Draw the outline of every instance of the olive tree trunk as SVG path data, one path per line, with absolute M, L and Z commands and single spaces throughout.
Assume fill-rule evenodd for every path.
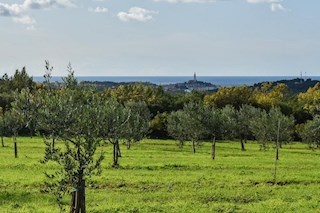
M 117 147 L 118 153 L 118 157 L 121 157 L 121 152 L 119 142 L 117 140 Z
M 179 140 L 179 148 L 182 149 L 184 144 L 184 141 L 183 140 Z
M 216 143 L 216 139 L 214 136 L 212 143 L 211 149 L 212 153 L 212 160 L 216 159 L 215 158 L 215 149 Z
M 127 149 L 130 150 L 131 146 L 131 140 L 129 140 L 131 139 L 127 140 Z
M 193 139 L 192 141 L 192 145 L 193 153 L 196 153 L 195 145 L 195 141 Z
M 18 158 L 18 150 L 16 138 L 16 134 L 14 134 L 14 152 L 15 158 Z
M 55 148 L 55 137 L 53 133 L 52 136 L 52 148 L 51 146 L 52 152 Z
M 1 136 L 2 147 L 5 147 L 4 142 L 4 138 L 5 137 Z
M 119 154 L 118 147 L 119 149 L 118 140 L 114 140 L 113 143 L 113 167 L 117 167 L 119 166 L 118 157 L 119 159 Z
M 241 150 L 243 151 L 247 151 L 245 150 L 244 141 L 242 137 L 240 141 L 241 145 Z
M 280 126 L 281 122 L 279 119 L 278 126 L 278 130 L 277 134 L 276 147 L 275 163 L 274 170 L 274 184 L 278 183 L 276 182 L 277 174 L 277 163 L 279 159 L 279 142 Z
M 78 177 L 79 179 L 77 184 L 72 193 L 72 195 L 70 213 L 85 213 L 86 211 L 85 192 L 85 180 L 83 180 L 83 170 L 79 175 Z
M 86 211 L 85 192 L 85 181 L 83 177 L 84 170 L 83 167 L 83 163 L 80 159 L 80 163 L 78 173 L 78 179 L 75 187 L 72 193 L 71 204 L 70 213 L 85 213 Z M 77 153 L 79 160 L 81 153 L 80 144 L 78 144 L 78 148 Z

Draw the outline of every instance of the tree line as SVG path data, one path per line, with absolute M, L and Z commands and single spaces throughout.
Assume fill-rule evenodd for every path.
M 194 154 L 195 152 L 195 146 L 205 139 L 208 139 L 212 140 L 213 149 L 212 158 L 215 159 L 215 144 L 217 139 L 240 140 L 241 150 L 245 152 L 245 144 L 248 139 L 256 139 L 260 144 L 261 150 L 266 150 L 269 146 L 270 143 L 280 142 L 280 146 L 283 144 L 291 141 L 294 131 L 294 117 L 284 115 L 279 108 L 273 108 L 268 112 L 265 110 L 248 105 L 243 105 L 238 109 L 237 109 L 230 105 L 228 105 L 221 109 L 214 107 L 208 107 L 200 104 L 189 102 L 191 103 L 185 105 L 183 109 L 169 114 L 168 119 L 168 131 L 170 135 L 178 141 L 180 147 L 182 147 L 186 141 L 191 141 Z M 280 121 L 280 135 L 278 135 L 278 124 Z
M 149 135 L 153 138 L 167 138 L 169 135 L 166 127 L 167 117 L 170 112 L 183 109 L 184 105 L 190 102 L 198 102 L 202 103 L 206 106 L 210 106 L 220 108 L 230 105 L 238 109 L 244 104 L 249 105 L 269 111 L 273 107 L 279 107 L 285 115 L 292 115 L 295 119 L 296 124 L 303 124 L 313 119 L 314 115 L 319 113 L 318 106 L 320 102 L 320 85 L 318 84 L 303 93 L 291 93 L 285 84 L 281 83 L 277 85 L 271 82 L 264 82 L 259 88 L 255 88 L 247 86 L 231 87 L 220 87 L 216 93 L 210 93 L 199 91 L 194 91 L 190 93 L 176 94 L 169 93 L 163 90 L 161 86 L 156 87 L 149 85 L 144 85 L 140 83 L 124 85 L 114 88 L 108 88 L 103 91 L 96 91 L 101 95 L 114 98 L 118 101 L 122 103 L 130 101 L 142 101 L 146 103 L 151 115 L 151 123 Z M 14 91 L 20 91 L 24 88 L 28 88 L 32 91 L 43 89 L 44 83 L 35 83 L 28 75 L 25 67 L 21 70 L 16 70 L 15 74 L 10 78 L 6 73 L 0 80 L 0 106 L 3 112 L 10 110 L 14 97 Z M 296 134 L 294 138 L 298 140 L 302 137 Z

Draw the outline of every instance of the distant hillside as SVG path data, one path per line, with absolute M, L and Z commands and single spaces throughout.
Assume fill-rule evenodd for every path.
M 158 85 L 147 82 L 120 82 L 104 81 L 83 81 L 80 83 L 82 86 L 86 86 L 88 87 L 93 86 L 97 88 L 98 90 L 102 90 L 106 88 L 115 88 L 122 85 L 129 85 L 142 84 L 146 86 L 150 86 L 157 87 L 157 86 Z
M 218 90 L 219 86 L 210 83 L 199 81 L 190 80 L 190 81 L 182 83 L 166 84 L 162 85 L 165 91 L 172 93 L 180 93 L 191 92 L 192 90 L 203 91 L 208 91 L 212 92 Z M 317 80 L 296 78 L 291 80 L 281 80 L 272 82 L 272 87 L 280 83 L 283 83 L 287 85 L 289 92 L 296 94 L 302 92 L 306 92 L 309 88 L 313 86 L 320 81 Z M 157 88 L 158 85 L 148 82 L 122 82 L 116 83 L 118 82 L 104 81 L 83 81 L 80 83 L 84 86 L 94 86 L 98 88 L 96 89 L 102 90 L 106 88 L 115 88 L 121 85 L 130 85 L 139 83 L 140 84 L 152 86 Z M 261 88 L 263 83 L 267 82 L 261 82 L 253 85 L 252 88 Z
M 297 79 L 287 80 L 283 80 L 272 82 L 272 87 L 280 83 L 283 83 L 287 85 L 290 92 L 296 94 L 302 92 L 306 92 L 309 88 L 314 86 L 316 83 L 320 82 L 320 81 L 316 80 L 306 79 L 306 80 L 299 78 L 295 78 Z M 253 88 L 261 88 L 261 87 L 264 82 L 260 82 L 253 85 Z
M 214 85 L 210 83 L 194 80 L 190 80 L 190 81 L 182 83 L 168 84 L 160 85 L 163 87 L 165 91 L 172 93 L 181 93 L 190 92 L 194 90 L 199 91 L 214 91 L 218 89 L 218 86 Z M 98 90 L 102 90 L 106 88 L 115 88 L 122 85 L 127 85 L 142 84 L 146 86 L 148 86 L 157 87 L 158 85 L 150 83 L 151 82 L 122 82 L 102 81 L 82 81 L 80 84 L 87 87 L 93 86 L 97 88 Z

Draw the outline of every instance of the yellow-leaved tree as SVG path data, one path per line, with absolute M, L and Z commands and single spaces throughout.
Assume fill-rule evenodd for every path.
M 299 103 L 303 105 L 303 108 L 307 111 L 311 113 L 316 114 L 320 112 L 320 83 L 318 83 L 313 87 L 308 89 L 305 93 L 301 93 L 298 95 L 298 99 Z
M 284 83 L 276 84 L 278 85 L 272 87 L 272 82 L 266 82 L 264 83 L 263 83 L 261 88 L 257 89 L 255 89 L 254 94 L 254 99 L 257 104 L 263 108 L 268 109 L 279 106 L 283 101 L 285 97 L 285 93 L 286 93 L 288 89 L 287 85 L 283 84 Z

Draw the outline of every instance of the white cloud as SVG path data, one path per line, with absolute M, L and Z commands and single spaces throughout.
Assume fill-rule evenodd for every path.
M 35 22 L 35 20 L 29 16 L 22 16 L 20 17 L 14 17 L 13 20 L 14 22 L 26 25 L 33 25 Z
M 27 14 L 29 10 L 42 9 L 48 9 L 56 7 L 61 8 L 70 7 L 74 6 L 73 1 L 74 0 L 23 0 L 25 1 L 21 4 L 12 4 L 0 3 L 0 16 L 11 17 L 12 17 L 14 22 L 30 26 L 26 29 L 30 29 L 34 30 L 35 28 L 33 25 L 36 21 Z
M 12 5 L 8 4 L 0 3 L 0 16 L 14 17 L 19 16 L 22 14 L 23 10 L 22 6 L 18 4 L 10 4 Z
M 282 0 L 247 0 L 248 3 L 277 3 L 282 2 Z
M 279 11 L 286 11 L 286 9 L 279 3 L 272 3 L 270 6 L 272 11 L 274 12 Z
M 71 0 L 25 0 L 23 4 L 23 7 L 27 9 L 45 9 L 55 7 L 69 7 L 74 6 L 74 5 Z
M 118 18 L 122 21 L 127 22 L 131 20 L 133 20 L 143 22 L 149 21 L 153 19 L 152 13 L 153 14 L 158 14 L 158 12 L 138 7 L 133 7 L 129 9 L 128 12 L 120 12 L 117 14 Z
M 275 12 L 278 11 L 286 11 L 286 8 L 280 3 L 284 1 L 282 0 L 247 0 L 248 3 L 257 4 L 263 3 L 268 4 L 270 4 L 270 7 L 271 11 Z
M 93 8 L 95 9 L 91 8 L 89 8 L 87 9 L 91 12 L 98 13 L 107 13 L 108 11 L 108 9 L 107 8 L 98 6 L 99 7 Z
M 154 0 L 154 2 L 162 2 L 177 3 L 208 3 L 215 2 L 218 0 Z

